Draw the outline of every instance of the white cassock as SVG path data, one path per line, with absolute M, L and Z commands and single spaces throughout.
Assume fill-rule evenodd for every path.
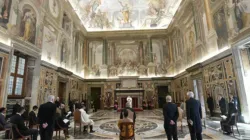
M 90 125 L 94 125 L 94 124 L 93 120 L 89 119 L 90 117 L 91 116 L 87 114 L 85 110 L 81 109 L 79 110 L 81 113 L 81 119 L 83 123 Z

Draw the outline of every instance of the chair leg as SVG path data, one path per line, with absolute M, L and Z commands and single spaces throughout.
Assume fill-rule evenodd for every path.
M 240 132 L 239 132 L 237 124 L 236 125 L 237 131 L 240 137 Z
M 81 133 L 81 129 L 82 127 L 80 123 L 80 125 L 80 135 Z
M 60 134 L 61 130 L 59 130 L 59 140 L 60 140 Z
M 74 122 L 74 124 L 74 135 L 75 137 L 75 132 L 76 126 Z
M 183 126 L 181 122 L 181 131 L 183 134 Z
M 231 127 L 233 135 L 235 137 L 233 126 Z

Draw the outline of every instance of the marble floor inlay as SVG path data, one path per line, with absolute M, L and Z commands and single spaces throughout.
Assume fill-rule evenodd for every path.
M 161 110 L 147 110 L 140 112 L 136 112 L 136 117 L 137 115 L 135 129 L 136 139 L 142 139 L 153 140 L 166 139 L 166 135 L 163 126 L 163 121 L 164 123 L 162 112 Z M 103 111 L 99 111 L 96 113 L 92 114 L 91 118 L 95 121 L 95 123 L 94 128 L 96 132 L 92 134 L 88 134 L 76 136 L 75 139 L 81 138 L 83 139 L 87 139 L 86 135 L 93 135 L 92 136 L 92 138 L 101 139 L 119 139 L 119 130 L 117 124 L 120 114 L 119 112 L 102 110 Z M 235 139 L 227 136 L 212 130 L 204 128 L 203 135 L 204 140 L 211 140 L 216 139 L 214 140 L 223 139 L 231 140 Z M 183 127 L 182 131 L 179 122 L 178 125 L 178 138 L 181 140 L 189 140 L 190 138 L 188 127 L 186 126 L 186 122 L 187 121 L 183 120 Z M 89 136 L 87 137 L 90 138 Z
M 78 139 L 82 139 L 86 140 L 88 139 L 101 140 L 105 139 L 112 140 L 119 140 L 119 130 L 117 124 L 120 116 L 119 112 L 105 110 L 101 110 L 97 112 L 90 115 L 92 120 L 93 118 L 94 122 L 94 127 L 95 133 L 87 133 L 79 132 L 79 128 L 77 128 L 75 137 L 74 134 L 74 124 L 75 123 L 71 122 L 71 127 L 69 130 L 70 136 L 70 140 Z M 138 140 L 165 140 L 167 139 L 163 125 L 164 119 L 163 120 L 162 110 L 144 110 L 146 111 L 136 112 L 137 119 L 136 117 L 135 132 L 135 139 Z M 206 140 L 234 140 L 235 138 L 231 136 L 231 137 L 224 135 L 220 132 L 213 129 L 207 128 L 203 128 L 203 139 Z M 190 140 L 189 131 L 187 125 L 186 120 L 183 120 L 183 128 L 181 131 L 180 123 L 178 123 L 178 140 Z M 207 123 L 218 129 L 218 125 L 216 121 L 215 123 Z M 64 140 L 63 133 L 61 131 L 61 137 L 57 139 Z M 56 139 L 55 133 L 53 139 Z M 38 140 L 41 138 L 39 136 Z M 83 127 L 82 130 L 83 132 Z M 248 137 L 243 137 L 246 138 Z

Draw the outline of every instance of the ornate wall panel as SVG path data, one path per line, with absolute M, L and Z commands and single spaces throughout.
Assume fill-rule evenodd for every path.
M 9 58 L 8 54 L 1 52 L 0 53 L 0 105 L 2 105 L 5 97 L 7 97 L 3 95 L 6 93 L 8 93 L 8 89 L 5 88 L 7 75 L 8 69 L 8 64 Z
M 38 105 L 42 104 L 43 103 L 47 102 L 47 99 L 48 95 L 53 95 L 57 96 L 58 92 L 57 94 L 57 89 L 58 75 L 56 71 L 51 69 L 49 69 L 45 67 L 41 67 L 40 78 L 40 90 L 38 92 Z
M 193 81 L 190 81 L 190 77 L 187 75 L 183 75 L 185 76 L 182 76 L 174 80 L 174 88 L 171 93 L 172 93 L 172 96 L 176 98 L 172 99 L 177 103 L 178 103 L 182 102 L 186 100 L 186 94 L 190 89 L 189 83 Z
M 229 97 L 229 95 L 233 95 L 238 96 L 238 91 L 235 73 L 233 67 L 233 61 L 232 56 L 230 56 L 223 59 L 210 64 L 208 66 L 204 67 L 204 72 L 203 74 L 205 82 L 205 95 L 207 98 L 207 94 L 211 94 L 214 100 L 216 111 L 219 111 L 218 100 L 219 100 L 218 96 L 220 95 L 224 96 L 227 101 L 228 101 Z M 209 77 L 209 81 L 208 79 L 207 77 Z

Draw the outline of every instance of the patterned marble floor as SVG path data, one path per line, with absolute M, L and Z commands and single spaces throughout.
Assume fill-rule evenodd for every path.
M 250 125 L 248 124 L 238 123 L 238 127 L 240 134 L 240 136 L 238 133 L 235 127 L 234 128 L 235 137 L 238 139 L 243 140 L 250 140 Z M 221 118 L 214 117 L 212 118 L 207 119 L 206 126 L 207 124 L 207 127 L 215 130 L 220 132 L 221 130 L 220 126 L 220 122 Z
M 73 123 L 71 123 L 71 129 L 69 130 L 70 134 L 70 140 L 74 140 L 82 139 L 86 140 L 88 139 L 101 140 L 105 139 L 110 140 L 118 140 L 119 138 L 119 131 L 117 127 L 117 122 L 119 118 L 119 113 L 112 111 L 108 111 L 104 110 L 106 111 L 99 111 L 96 113 L 92 114 L 91 118 L 95 121 L 94 129 L 96 132 L 91 134 L 87 133 L 76 133 L 76 136 L 74 136 Z M 167 139 L 165 135 L 164 129 L 163 126 L 163 119 L 162 112 L 159 110 L 155 110 L 147 111 L 148 110 L 141 112 L 137 112 L 137 115 L 135 131 L 136 134 L 135 139 L 138 140 L 162 140 Z M 234 140 L 235 138 L 224 135 L 220 132 L 212 129 L 207 128 L 206 130 L 204 127 L 203 134 L 203 139 L 206 140 Z M 178 129 L 178 136 L 179 140 L 190 140 L 189 130 L 188 130 L 187 126 L 184 126 L 182 132 L 179 126 Z M 63 140 L 64 138 L 62 135 L 61 137 L 57 139 Z M 55 132 L 54 135 L 53 139 L 56 139 Z M 39 137 L 38 136 L 38 140 L 41 138 Z M 76 130 L 79 131 L 79 129 Z
M 165 132 L 164 133 L 162 112 L 159 110 L 155 110 L 147 111 L 148 110 L 141 112 L 137 112 L 136 126 L 135 130 L 136 136 L 136 140 L 144 139 L 147 140 L 161 140 L 166 139 Z M 119 118 L 119 113 L 112 111 L 98 111 L 97 113 L 93 114 L 91 118 L 93 119 L 95 123 L 94 128 L 96 132 L 92 134 L 77 134 L 74 138 L 73 135 L 73 129 L 70 129 L 71 138 L 70 139 L 103 139 L 119 139 L 118 134 L 119 136 L 119 131 L 117 127 L 117 122 Z M 230 137 L 229 137 L 211 129 L 204 129 L 203 134 L 203 136 L 204 140 L 211 140 L 215 139 L 216 140 L 225 139 L 230 140 L 234 140 L 234 138 Z M 189 131 L 187 127 L 188 126 L 184 126 L 182 132 L 179 126 L 178 131 L 178 136 L 179 140 L 189 140 L 190 138 Z

